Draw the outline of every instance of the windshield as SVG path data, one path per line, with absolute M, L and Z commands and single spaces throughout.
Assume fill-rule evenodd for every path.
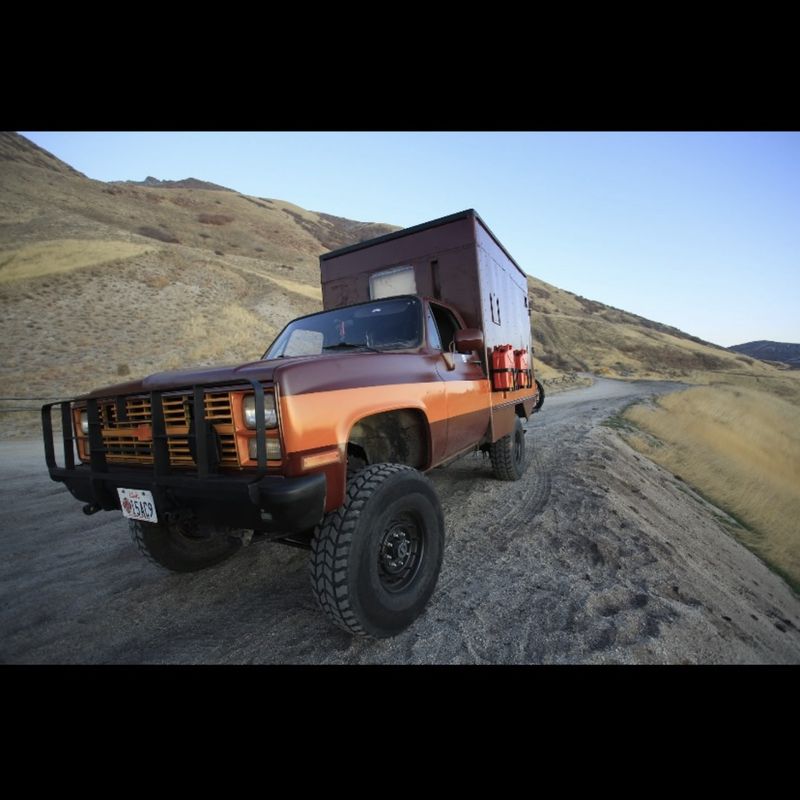
M 364 350 L 390 350 L 418 348 L 421 342 L 421 313 L 419 300 L 412 297 L 397 297 L 323 312 L 293 321 L 285 328 L 265 354 L 264 359 L 317 355 L 326 352 L 340 352 Z

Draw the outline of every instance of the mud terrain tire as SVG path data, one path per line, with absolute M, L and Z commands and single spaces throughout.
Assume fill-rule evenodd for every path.
M 241 547 L 241 542 L 224 534 L 202 538 L 195 535 L 191 523 L 151 523 L 129 520 L 130 535 L 142 554 L 152 562 L 175 572 L 193 572 L 219 563 L 234 554 Z
M 494 474 L 499 480 L 515 481 L 521 478 L 525 470 L 525 435 L 521 419 L 517 416 L 512 432 L 493 443 L 490 447 L 489 452 Z
M 431 482 L 417 470 L 403 465 L 383 463 L 369 466 L 359 472 L 349 481 L 343 506 L 327 515 L 315 532 L 310 563 L 312 590 L 321 609 L 335 624 L 349 633 L 377 638 L 394 636 L 409 626 L 422 612 L 434 590 L 441 566 L 444 548 L 444 521 L 439 501 Z

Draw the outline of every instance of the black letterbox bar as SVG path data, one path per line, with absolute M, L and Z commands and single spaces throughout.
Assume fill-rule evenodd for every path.
M 170 470 L 170 465 L 165 420 L 161 392 L 153 391 L 151 397 L 152 441 L 153 452 L 154 470 L 156 476 L 163 476 L 168 474 Z
M 195 449 L 198 476 L 202 478 L 208 477 L 210 470 L 208 439 L 208 430 L 205 406 L 205 394 L 202 386 L 193 386 L 193 413 Z
M 72 430 L 72 417 L 69 403 L 61 403 L 61 414 L 62 432 L 64 452 L 64 462 L 67 469 L 74 469 L 74 452 Z
M 251 379 L 250 383 L 254 389 L 257 441 L 257 462 L 260 470 L 266 471 L 266 442 L 264 412 L 265 406 L 263 386 L 257 381 Z
M 51 414 L 52 406 L 57 403 L 47 404 L 42 406 L 42 423 L 44 435 L 44 439 L 45 455 L 47 466 L 51 469 L 56 467 Z M 62 403 L 57 405 L 64 405 Z
M 105 455 L 106 451 L 104 445 L 101 431 L 102 425 L 100 419 L 97 399 L 91 398 L 87 400 L 87 412 L 89 432 L 90 454 L 90 462 L 92 471 L 99 472 L 107 472 L 107 464 Z
M 116 421 L 119 423 L 129 422 L 128 418 L 126 400 L 125 396 L 117 396 L 115 401 L 116 411 Z

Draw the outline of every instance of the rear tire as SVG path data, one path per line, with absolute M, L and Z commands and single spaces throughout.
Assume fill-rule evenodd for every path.
M 537 402 L 533 408 L 533 412 L 538 412 L 541 408 L 544 402 L 545 398 L 545 391 L 542 383 L 537 379 L 535 379 L 535 384 L 537 388 L 538 394 L 538 398 Z
M 215 535 L 210 538 L 196 536 L 196 528 L 191 522 L 151 523 L 129 520 L 130 535 L 142 554 L 153 563 L 175 572 L 193 572 L 215 565 L 233 555 L 241 546 L 241 540 L 237 540 L 224 534 Z
M 441 566 L 444 548 L 444 521 L 438 498 L 430 481 L 415 469 L 404 465 L 382 463 L 372 465 L 361 471 L 349 481 L 343 506 L 327 515 L 314 534 L 310 564 L 312 590 L 321 609 L 336 625 L 351 634 L 381 638 L 394 636 L 409 626 L 422 612 L 434 590 Z
M 515 481 L 521 478 L 525 469 L 525 439 L 523 426 L 520 418 L 516 417 L 513 431 L 495 442 L 489 447 L 489 452 L 494 474 L 499 480 Z

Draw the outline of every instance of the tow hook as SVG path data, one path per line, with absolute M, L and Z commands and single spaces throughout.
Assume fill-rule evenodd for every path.
M 101 510 L 101 506 L 95 503 L 89 504 L 83 506 L 82 510 L 84 514 L 89 515 L 93 515 Z

